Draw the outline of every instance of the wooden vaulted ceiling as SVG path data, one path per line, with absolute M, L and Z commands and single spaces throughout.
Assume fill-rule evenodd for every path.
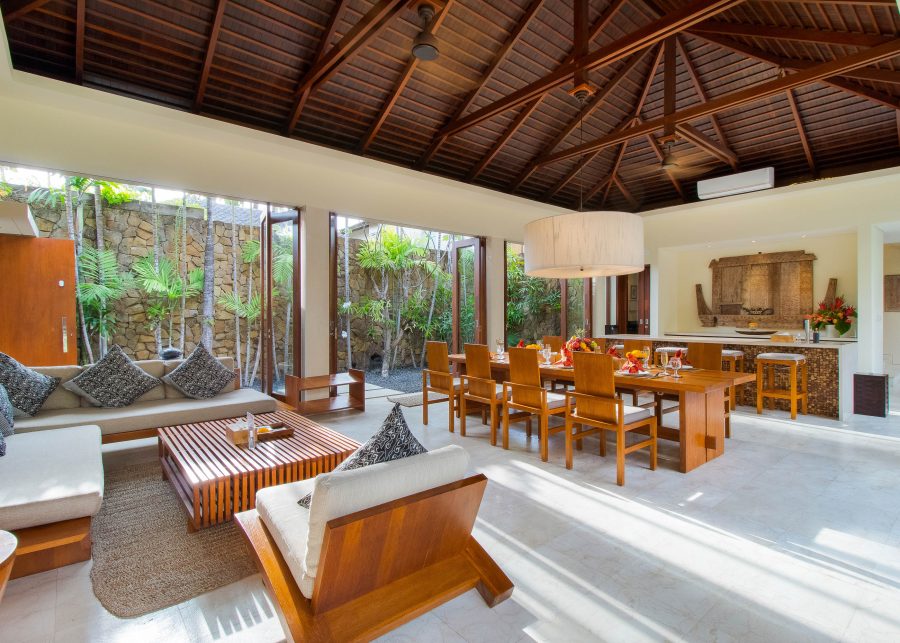
M 900 21 L 895 0 L 434 0 L 438 10 L 433 28 L 442 52 L 435 62 L 419 62 L 409 54 L 420 25 L 413 1 L 395 0 L 0 0 L 15 68 L 226 120 L 566 207 L 612 208 L 636 211 L 696 199 L 696 179 L 773 165 L 780 183 L 900 164 Z M 582 74 L 596 91 L 583 108 L 570 93 L 574 74 Z M 681 168 L 673 173 L 662 171 L 663 133 L 675 131 L 671 149 Z

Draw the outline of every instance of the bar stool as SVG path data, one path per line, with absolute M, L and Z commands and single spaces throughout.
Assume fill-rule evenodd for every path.
M 670 358 L 674 356 L 676 352 L 680 350 L 683 356 L 687 355 L 687 347 L 668 346 L 655 348 L 655 362 L 657 366 L 662 366 L 663 362 L 662 357 L 664 353 Z
M 740 350 L 730 349 L 724 349 L 722 353 L 723 370 L 734 372 L 743 372 L 744 353 Z M 739 395 L 742 396 L 744 385 L 739 385 L 733 388 L 730 398 L 730 408 L 734 411 L 736 404 L 736 399 Z
M 805 356 L 794 353 L 761 353 L 756 357 L 757 375 L 757 413 L 762 414 L 764 398 L 769 398 L 769 408 L 774 409 L 774 399 L 790 399 L 791 419 L 797 419 L 797 402 L 800 401 L 802 414 L 807 414 L 808 376 Z M 789 367 L 789 383 L 787 388 L 777 388 L 775 381 L 775 367 Z M 798 370 L 800 378 L 800 390 L 798 390 Z

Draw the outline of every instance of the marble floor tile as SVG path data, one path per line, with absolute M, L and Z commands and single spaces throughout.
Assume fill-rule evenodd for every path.
M 537 436 L 527 437 L 522 426 L 510 428 L 510 450 L 489 446 L 489 430 L 472 416 L 467 438 L 447 431 L 447 416 L 435 405 L 428 428 L 421 424 L 421 408 L 404 408 L 410 427 L 427 449 L 458 443 L 470 453 L 472 472 L 483 472 L 490 479 L 474 534 L 517 585 L 510 600 L 489 610 L 474 589 L 386 635 L 386 641 L 832 641 L 900 641 L 900 505 L 895 496 L 900 483 L 900 414 L 881 419 L 856 416 L 846 423 L 803 416 L 795 422 L 782 412 L 758 414 L 744 407 L 732 415 L 732 434 L 723 456 L 686 476 L 677 472 L 677 445 L 661 443 L 659 469 L 650 472 L 646 452 L 628 456 L 625 487 L 616 486 L 613 441 L 605 459 L 598 456 L 598 439 L 586 439 L 572 470 L 565 469 L 562 435 L 551 438 L 549 463 L 540 462 Z M 257 575 L 138 619 L 119 619 L 106 612 L 90 591 L 90 563 L 84 563 L 12 582 L 0 609 L 0 642 L 60 641 L 273 642 L 284 640 L 277 609 Z M 364 415 L 350 411 L 317 417 L 319 421 L 362 442 L 375 432 L 392 406 L 385 398 L 372 398 Z M 153 439 L 104 446 L 104 464 L 108 468 L 153 460 L 157 455 Z

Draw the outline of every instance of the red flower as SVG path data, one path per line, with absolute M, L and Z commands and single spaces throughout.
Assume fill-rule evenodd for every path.
M 524 348 L 526 344 L 525 343 L 523 339 L 520 339 L 517 345 L 518 348 Z
M 836 297 L 834 301 L 834 308 L 836 309 L 840 309 L 844 304 L 842 297 Z

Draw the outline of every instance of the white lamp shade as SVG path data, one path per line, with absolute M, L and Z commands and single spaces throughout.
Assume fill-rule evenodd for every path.
M 527 224 L 525 228 L 524 245 L 525 272 L 530 276 L 549 278 L 580 278 L 621 275 L 639 272 L 644 269 L 644 239 L 642 217 L 631 213 L 612 211 L 596 211 L 565 214 L 537 220 Z

